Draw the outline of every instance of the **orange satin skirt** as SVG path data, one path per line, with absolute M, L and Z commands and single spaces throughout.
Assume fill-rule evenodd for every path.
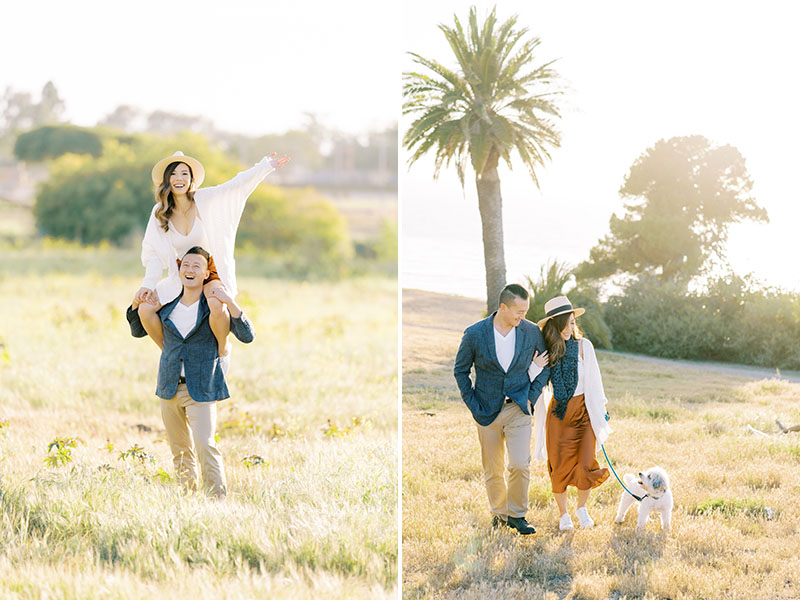
M 610 475 L 608 468 L 600 468 L 595 456 L 596 438 L 591 425 L 583 394 L 570 398 L 563 421 L 552 413 L 555 400 L 552 400 L 546 419 L 546 440 L 548 469 L 551 480 L 553 493 L 565 493 L 567 485 L 572 485 L 581 490 L 587 490 L 600 486 Z

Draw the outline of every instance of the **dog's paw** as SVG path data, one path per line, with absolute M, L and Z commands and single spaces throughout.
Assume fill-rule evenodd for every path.
M 620 518 L 618 517 L 614 519 L 614 523 L 618 524 L 622 524 L 624 522 L 624 518 Z

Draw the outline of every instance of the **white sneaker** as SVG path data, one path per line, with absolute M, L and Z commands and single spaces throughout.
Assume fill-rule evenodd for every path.
M 581 528 L 590 528 L 594 526 L 594 522 L 589 515 L 587 509 L 584 507 L 580 507 L 576 512 Z
M 573 530 L 574 528 L 571 518 L 569 513 L 565 513 L 561 516 L 559 524 L 559 530 Z

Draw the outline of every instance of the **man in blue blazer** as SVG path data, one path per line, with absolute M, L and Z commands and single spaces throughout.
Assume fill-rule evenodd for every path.
M 216 402 L 229 397 L 221 359 L 218 354 L 218 344 L 209 324 L 210 311 L 203 290 L 204 281 L 209 275 L 208 264 L 209 254 L 201 247 L 193 247 L 182 257 L 179 272 L 183 286 L 181 295 L 158 310 L 163 325 L 164 339 L 158 374 L 156 394 L 161 400 L 162 416 L 173 456 L 174 465 L 181 483 L 188 489 L 197 490 L 197 461 L 201 463 L 204 486 L 216 497 L 224 497 L 227 492 L 226 480 L 221 455 L 215 441 L 216 419 Z M 240 340 L 249 344 L 254 338 L 254 332 L 251 324 L 241 309 L 225 290 L 215 291 L 215 297 L 228 306 L 232 333 Z M 128 308 L 127 316 L 133 337 L 145 337 L 147 333 L 139 320 L 138 303 Z
M 525 319 L 530 303 L 528 292 L 519 284 L 509 284 L 501 291 L 498 311 L 465 329 L 455 361 L 454 374 L 462 397 L 477 424 L 485 482 L 494 526 L 506 524 L 523 534 L 533 534 L 535 530 L 526 520 L 530 473 L 531 411 L 549 377 L 549 369 L 546 365 L 547 353 L 543 337 L 537 325 Z M 546 367 L 532 383 L 529 378 L 528 370 L 533 359 Z M 504 441 L 508 455 L 508 484 L 504 478 Z M 475 369 L 474 385 L 469 376 L 473 365 Z

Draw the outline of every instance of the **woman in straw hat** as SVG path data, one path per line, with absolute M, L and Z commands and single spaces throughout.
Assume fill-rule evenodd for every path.
M 582 337 L 575 319 L 586 311 L 582 308 L 573 308 L 567 296 L 559 296 L 545 303 L 545 317 L 537 323 L 542 332 L 548 352 L 549 388 L 552 392 L 552 401 L 541 395 L 535 408 L 536 448 L 535 453 L 538 459 L 544 459 L 543 445 L 546 447 L 546 458 L 554 496 L 560 513 L 559 530 L 573 530 L 572 520 L 567 510 L 567 485 L 574 485 L 578 490 L 576 515 L 582 528 L 594 526 L 585 506 L 592 488 L 599 487 L 609 476 L 608 469 L 600 468 L 595 456 L 596 446 L 603 443 L 611 431 L 606 420 L 606 400 L 594 348 L 589 340 Z M 534 362 L 528 372 L 532 380 L 542 371 L 543 366 Z
M 136 292 L 133 305 L 138 307 L 141 322 L 147 332 L 159 346 L 163 347 L 163 329 L 157 311 L 180 294 L 182 288 L 178 270 L 179 260 L 188 249 L 199 245 L 211 254 L 209 265 L 211 273 L 204 283 L 204 291 L 210 310 L 210 326 L 217 340 L 220 357 L 226 354 L 227 336 L 230 330 L 230 317 L 224 304 L 214 296 L 223 285 L 231 297 L 236 297 L 237 291 L 233 251 L 236 233 L 246 200 L 265 176 L 277 168 L 281 168 L 289 160 L 285 155 L 277 159 L 275 154 L 265 157 L 249 169 L 240 173 L 226 183 L 213 187 L 199 189 L 205 175 L 204 166 L 196 159 L 178 152 L 161 160 L 153 167 L 151 175 L 155 187 L 155 205 L 149 219 L 142 244 L 142 262 L 146 270 L 140 289 Z M 164 269 L 168 270 L 166 278 L 161 279 Z

